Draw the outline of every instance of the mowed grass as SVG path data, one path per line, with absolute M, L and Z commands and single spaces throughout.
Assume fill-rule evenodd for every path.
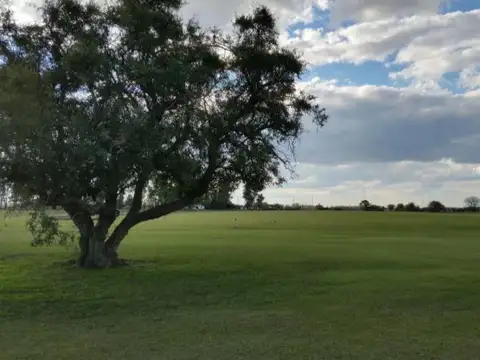
M 142 225 L 131 232 L 120 251 L 123 257 L 135 260 L 130 267 L 103 271 L 84 271 L 57 264 L 71 255 L 72 250 L 60 248 L 32 249 L 22 218 L 10 219 L 0 226 L 0 359 L 199 359 L 203 360 L 226 359 L 450 359 L 479 359 L 480 349 L 480 216 L 460 214 L 437 214 L 334 212 L 312 212 L 209 212 L 179 213 Z

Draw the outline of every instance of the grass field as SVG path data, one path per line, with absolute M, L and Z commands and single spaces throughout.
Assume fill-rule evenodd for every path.
M 121 256 L 137 261 L 127 268 L 102 271 L 85 271 L 67 267 L 56 262 L 70 257 L 71 250 L 61 248 L 33 249 L 29 247 L 29 235 L 23 227 L 24 219 L 0 220 L 0 359 L 83 359 L 186 359 L 210 360 L 261 359 L 427 359 L 472 360 L 480 357 L 480 216 L 461 214 L 368 213 L 352 212 L 196 212 L 174 214 L 166 218 L 145 224 L 132 231 L 121 249 Z

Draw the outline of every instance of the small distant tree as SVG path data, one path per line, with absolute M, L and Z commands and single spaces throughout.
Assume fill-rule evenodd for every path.
M 133 196 L 132 194 L 128 194 L 125 198 L 124 202 L 123 202 L 125 207 L 127 208 L 131 207 L 131 206 L 133 203 Z
M 370 203 L 368 200 L 363 200 L 359 203 L 359 207 L 363 210 L 367 210 L 369 209 L 371 204 Z
M 395 208 L 395 211 L 405 211 L 405 205 L 402 203 L 398 203 Z
M 245 187 L 244 189 L 243 196 L 245 203 L 245 208 L 249 209 L 253 209 L 256 201 L 257 193 L 252 189 L 248 187 Z
M 221 210 L 231 209 L 235 207 L 231 200 L 231 195 L 233 190 L 231 184 L 225 183 L 219 183 L 209 191 L 197 200 L 198 203 L 203 205 L 206 209 Z
M 266 204 L 265 203 L 265 198 L 263 194 L 259 193 L 256 198 L 255 208 L 256 207 L 258 209 L 263 209 Z
M 411 212 L 415 212 L 420 210 L 420 209 L 415 203 L 411 202 L 409 202 L 405 207 L 405 211 Z
M 472 196 L 465 198 L 464 202 L 466 209 L 470 210 L 468 211 L 473 211 L 475 212 L 479 210 L 480 206 L 480 198 L 476 196 Z
M 326 208 L 321 204 L 317 204 L 315 207 L 316 210 L 323 210 Z
M 282 210 L 284 209 L 284 205 L 277 203 L 273 204 L 269 207 L 273 210 Z
M 0 209 L 6 209 L 8 205 L 8 188 L 5 184 L 1 184 L 0 182 Z
M 117 209 L 124 209 L 125 207 L 125 198 L 124 194 L 120 194 L 117 201 Z
M 288 210 L 300 210 L 302 209 L 302 205 L 298 203 L 295 203 L 288 205 L 283 209 Z
M 389 204 L 387 207 L 389 211 L 393 211 L 395 209 L 395 205 L 393 204 Z
M 431 201 L 428 205 L 427 208 L 429 212 L 436 212 L 434 213 L 445 211 L 446 208 L 444 204 L 439 201 L 433 200 L 435 201 Z
M 366 209 L 369 211 L 385 211 L 386 208 L 385 207 L 380 205 L 370 204 L 370 206 Z

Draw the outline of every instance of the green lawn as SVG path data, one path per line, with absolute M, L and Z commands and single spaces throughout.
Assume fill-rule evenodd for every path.
M 0 221 L 0 359 L 70 359 L 162 359 L 232 360 L 237 359 L 327 359 L 425 359 L 472 360 L 480 357 L 480 216 L 456 214 L 443 215 L 423 214 L 328 212 L 198 212 L 174 214 L 166 218 L 145 224 L 131 232 L 121 249 L 123 258 L 139 259 L 127 268 L 102 271 L 85 271 L 59 265 L 58 261 L 66 259 L 72 251 L 61 248 L 31 249 L 22 218 Z

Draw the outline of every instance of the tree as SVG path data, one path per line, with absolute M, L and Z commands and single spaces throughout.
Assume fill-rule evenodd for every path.
M 395 209 L 395 205 L 393 204 L 389 204 L 387 207 L 389 211 L 393 211 Z
M 465 197 L 464 203 L 466 208 L 471 211 L 478 211 L 480 207 L 480 198 L 476 196 L 471 196 L 466 198 Z
M 245 187 L 244 190 L 243 195 L 245 202 L 245 208 L 250 209 L 252 209 L 254 206 L 256 200 L 257 194 L 256 192 L 249 187 Z
M 197 202 L 202 204 L 208 209 L 222 210 L 234 208 L 234 205 L 231 200 L 231 195 L 234 189 L 232 189 L 231 184 L 226 183 L 222 183 L 212 189 L 201 197 Z
M 264 195 L 260 193 L 260 194 L 257 195 L 256 200 L 256 205 L 255 205 L 257 209 L 261 209 L 264 208 L 265 203 L 265 199 Z
M 15 23 L 11 12 L 5 9 L 0 12 L 0 181 L 14 185 L 24 197 L 35 200 L 37 216 L 32 219 L 33 244 L 49 244 L 64 237 L 58 227 L 42 210 L 48 206 L 59 206 L 67 212 L 78 230 L 80 254 L 77 265 L 88 268 L 102 268 L 122 263 L 118 257 L 118 246 L 134 226 L 184 208 L 223 182 L 260 192 L 265 186 L 282 184 L 285 180 L 280 174 L 281 166 L 292 171 L 292 157 L 282 149 L 292 148 L 303 130 L 303 115 L 310 115 L 317 126 L 324 126 L 328 116 L 312 96 L 297 89 L 296 81 L 307 67 L 296 51 L 280 47 L 273 17 L 266 7 L 257 8 L 251 15 L 236 17 L 232 34 L 223 34 L 217 30 L 203 30 L 193 21 L 183 24 L 179 15 L 182 0 L 122 0 L 100 7 L 75 0 L 49 0 L 42 9 L 42 22 L 31 26 Z M 172 196 L 167 201 L 147 209 L 143 208 L 146 188 L 154 182 Z M 126 216 L 111 230 L 117 214 L 117 200 L 120 193 L 133 194 Z
M 270 205 L 271 210 L 284 210 L 284 205 L 277 203 Z
M 1 184 L 0 182 L 0 209 L 7 209 L 8 205 L 8 188 L 5 184 Z
M 368 210 L 370 206 L 370 202 L 367 200 L 363 200 L 359 203 L 359 207 L 363 210 Z
M 445 205 L 438 201 L 431 201 L 427 207 L 428 211 L 433 212 L 441 212 L 445 210 L 446 209 Z
M 124 201 L 123 204 L 125 208 L 130 208 L 132 206 L 133 202 L 133 196 L 134 195 L 130 194 L 126 196 Z
M 420 208 L 412 202 L 409 202 L 405 207 L 405 211 L 411 212 L 415 212 L 420 210 Z
M 404 211 L 405 209 L 405 205 L 403 203 L 399 203 L 398 205 L 397 203 L 397 207 L 396 205 L 395 211 Z
M 372 204 L 370 204 L 366 210 L 371 211 L 385 211 L 385 207 L 383 206 Z

